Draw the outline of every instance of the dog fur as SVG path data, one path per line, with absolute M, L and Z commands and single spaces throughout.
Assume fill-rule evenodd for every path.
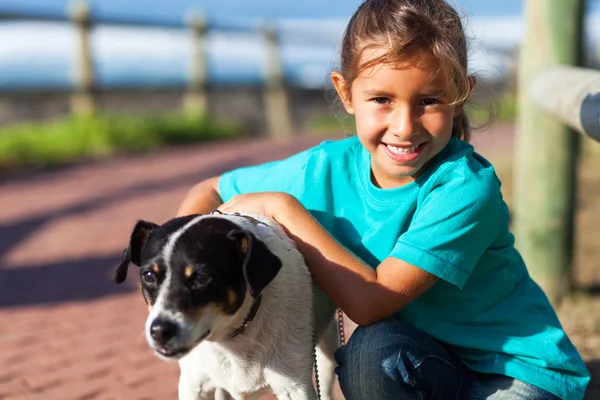
M 178 390 L 180 400 L 217 399 L 228 393 L 235 399 L 257 399 L 265 393 L 272 392 L 280 399 L 305 400 L 317 398 L 312 382 L 314 339 L 318 341 L 317 357 L 322 399 L 331 400 L 334 375 L 333 352 L 337 346 L 337 325 L 334 316 L 335 306 L 312 280 L 303 258 L 294 243 L 274 220 L 258 215 L 196 215 L 173 219 L 160 226 L 142 220 L 136 224 L 122 263 L 115 273 L 115 282 L 120 283 L 125 280 L 129 262 L 139 266 L 142 292 L 150 310 L 145 326 L 146 341 L 159 357 L 166 360 L 178 360 L 181 370 Z M 258 298 L 259 302 L 256 315 L 251 314 Z

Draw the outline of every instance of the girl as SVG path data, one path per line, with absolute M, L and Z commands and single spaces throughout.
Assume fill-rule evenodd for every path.
M 460 17 L 444 0 L 368 0 L 360 6 L 349 22 L 343 42 L 340 71 L 332 72 L 332 81 L 347 112 L 355 116 L 357 137 L 325 143 L 284 160 L 235 170 L 203 182 L 192 189 L 180 207 L 179 216 L 212 211 L 265 213 L 282 224 L 296 241 L 317 283 L 359 327 L 336 355 L 340 385 L 346 399 L 582 399 L 589 377 L 584 363 L 563 330 L 543 291 L 531 279 L 508 230 L 508 210 L 501 196 L 500 183 L 491 165 L 468 144 L 469 128 L 463 107 L 476 82 L 467 75 L 467 45 Z

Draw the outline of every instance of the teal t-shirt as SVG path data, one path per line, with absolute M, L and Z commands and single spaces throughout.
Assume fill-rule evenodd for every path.
M 389 256 L 403 260 L 439 277 L 440 281 L 424 294 L 397 313 L 395 317 L 414 325 L 447 345 L 450 350 L 472 369 L 480 372 L 504 374 L 543 388 L 564 399 L 582 399 L 589 380 L 589 374 L 579 354 L 564 332 L 554 311 L 543 292 L 530 277 L 522 259 L 514 246 L 514 239 L 508 228 L 508 209 L 502 198 L 499 181 L 492 166 L 467 143 L 453 138 L 425 172 L 413 182 L 395 189 L 380 189 L 372 183 L 370 175 L 370 156 L 355 136 L 347 139 L 327 142 L 283 160 L 235 170 L 222 175 L 219 181 L 220 195 L 225 202 L 236 194 L 269 191 L 286 192 L 296 197 L 332 236 L 374 269 Z

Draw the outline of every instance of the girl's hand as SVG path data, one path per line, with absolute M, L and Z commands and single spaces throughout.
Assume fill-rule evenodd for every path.
M 231 213 L 238 212 L 242 214 L 249 213 L 260 214 L 278 220 L 279 211 L 288 206 L 294 203 L 299 204 L 295 198 L 287 193 L 279 192 L 262 192 L 260 193 L 252 193 L 237 195 L 219 207 L 218 210 L 227 213 Z

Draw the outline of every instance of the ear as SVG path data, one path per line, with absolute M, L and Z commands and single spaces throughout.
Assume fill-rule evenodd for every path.
M 132 232 L 129 245 L 125 251 L 123 252 L 122 261 L 114 273 L 113 280 L 118 284 L 122 283 L 126 278 L 129 263 L 131 262 L 139 267 L 140 265 L 141 254 L 146 243 L 151 233 L 159 226 L 153 223 L 140 220 L 135 226 Z
M 279 271 L 282 265 L 281 260 L 270 251 L 264 243 L 247 230 L 233 230 L 227 236 L 237 241 L 238 250 L 243 259 L 243 273 L 251 294 L 255 299 L 262 291 L 275 277 Z
M 342 103 L 346 111 L 350 114 L 354 114 L 354 108 L 352 105 L 350 93 L 350 89 L 346 82 L 341 73 L 337 71 L 333 71 L 331 74 L 332 83 L 335 88 Z

